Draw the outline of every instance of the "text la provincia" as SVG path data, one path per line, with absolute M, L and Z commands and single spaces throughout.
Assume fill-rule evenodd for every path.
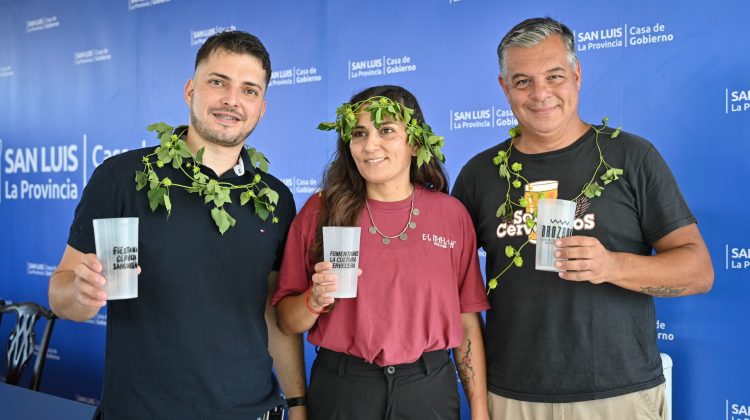
M 109 149 L 99 144 L 93 146 L 90 150 L 86 150 L 86 136 L 83 135 L 83 145 L 73 144 L 50 146 L 26 147 L 17 148 L 13 147 L 4 147 L 0 140 L 0 151 L 2 155 L 3 167 L 1 179 L 2 183 L 2 200 L 77 200 L 82 189 L 87 168 L 93 169 L 109 157 L 124 152 L 128 149 Z

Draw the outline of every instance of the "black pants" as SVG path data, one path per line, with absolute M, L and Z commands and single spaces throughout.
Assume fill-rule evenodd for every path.
M 425 419 L 456 420 L 460 418 L 457 378 L 454 366 L 447 351 L 443 350 L 425 353 L 414 363 L 382 367 L 368 363 L 358 358 L 321 348 L 313 364 L 307 401 L 309 420 L 391 420 L 420 420 Z

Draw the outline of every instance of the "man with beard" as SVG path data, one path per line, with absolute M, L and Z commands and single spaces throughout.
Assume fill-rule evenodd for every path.
M 151 210 L 146 191 L 136 191 L 135 173 L 144 167 L 144 157 L 154 152 L 155 147 L 131 151 L 109 158 L 94 171 L 76 210 L 64 255 L 49 283 L 50 306 L 59 317 L 81 322 L 93 318 L 106 303 L 108 310 L 103 393 L 98 412 L 103 418 L 267 419 L 270 411 L 284 403 L 271 366 L 275 367 L 293 419 L 306 419 L 304 366 L 300 335 L 283 335 L 276 325 L 274 309 L 268 305 L 268 294 L 273 291 L 289 224 L 296 213 L 291 191 L 276 178 L 255 168 L 243 144 L 265 112 L 264 96 L 272 73 L 268 52 L 257 37 L 236 30 L 211 36 L 197 53 L 194 78 L 185 85 L 185 98 L 190 110 L 190 124 L 174 131 L 187 145 L 193 157 L 202 152 L 199 169 L 210 181 L 246 186 L 260 181 L 279 194 L 278 203 L 270 209 L 274 217 L 261 218 L 251 206 L 241 207 L 239 193 L 222 207 L 235 218 L 235 225 L 221 234 L 203 197 L 175 187 L 168 190 L 172 209 L 169 219 L 163 209 Z M 96 257 L 92 219 L 138 216 L 140 233 L 138 259 L 140 268 L 138 298 L 107 301 L 101 261 Z M 173 184 L 192 185 L 188 173 L 193 170 L 187 158 L 180 169 L 167 165 L 155 169 L 161 179 L 169 178 Z

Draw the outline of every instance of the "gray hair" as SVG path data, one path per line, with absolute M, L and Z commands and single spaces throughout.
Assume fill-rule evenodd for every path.
M 507 70 L 506 61 L 507 49 L 513 47 L 520 47 L 527 48 L 535 46 L 544 41 L 551 36 L 556 35 L 560 36 L 567 50 L 568 61 L 571 67 L 575 68 L 577 61 L 574 36 L 571 30 L 565 25 L 551 18 L 532 18 L 523 21 L 511 29 L 503 38 L 498 46 L 497 51 L 499 65 L 503 79 L 507 79 Z

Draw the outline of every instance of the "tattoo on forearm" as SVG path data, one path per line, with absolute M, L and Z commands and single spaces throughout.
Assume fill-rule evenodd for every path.
M 640 292 L 647 294 L 658 297 L 672 297 L 681 295 L 687 288 L 683 288 L 679 289 L 662 286 L 656 287 L 642 287 Z
M 475 373 L 472 361 L 471 340 L 467 338 L 467 343 L 466 352 L 459 348 L 459 351 L 463 353 L 463 357 L 460 362 L 457 363 L 457 368 L 466 396 L 470 402 L 473 398 L 473 387 L 469 384 L 475 384 Z

